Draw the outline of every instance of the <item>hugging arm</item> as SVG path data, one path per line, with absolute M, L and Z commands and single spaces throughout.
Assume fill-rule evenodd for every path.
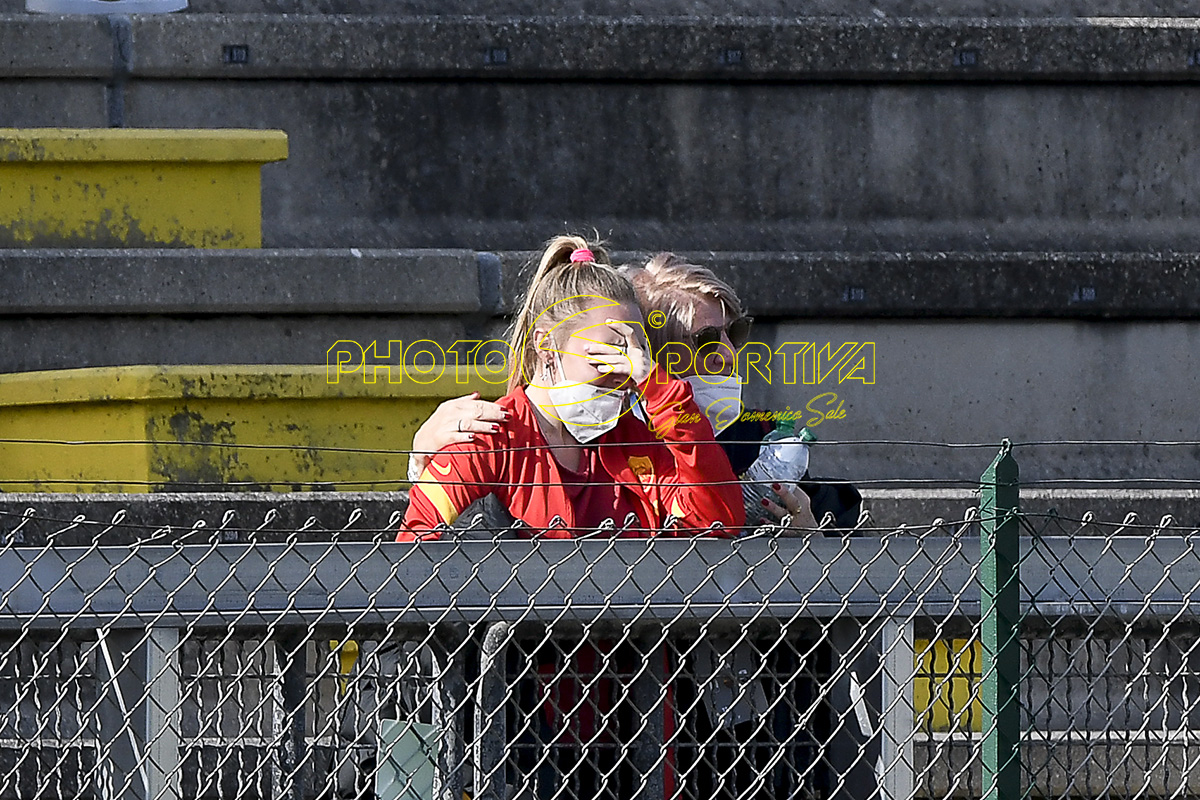
M 475 433 L 494 433 L 499 429 L 499 425 L 507 420 L 508 416 L 501 406 L 492 402 L 481 400 L 478 391 L 443 402 L 421 426 L 414 437 L 412 451 L 409 458 L 408 475 L 409 482 L 416 482 L 425 470 L 433 454 L 450 445 L 471 442 Z

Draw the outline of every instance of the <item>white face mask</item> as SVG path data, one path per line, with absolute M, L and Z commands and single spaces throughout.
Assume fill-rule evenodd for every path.
M 559 381 L 546 388 L 554 407 L 541 409 L 547 414 L 561 421 L 575 439 L 581 443 L 588 443 L 614 428 L 618 423 L 621 415 L 624 411 L 628 391 L 608 389 L 567 379 L 563 372 L 561 360 L 556 354 L 559 374 L 563 376 Z
M 729 376 L 690 376 L 685 379 L 692 387 L 695 402 L 708 418 L 713 428 L 715 434 L 719 434 L 737 420 L 743 410 L 741 397 L 743 384 L 737 375 Z

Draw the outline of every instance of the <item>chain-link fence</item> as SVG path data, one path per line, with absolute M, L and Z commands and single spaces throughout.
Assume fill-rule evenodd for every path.
M 0 797 L 193 798 L 636 798 L 1182 797 L 1200 794 L 1200 681 L 1196 661 L 1200 557 L 1193 532 L 1173 526 L 1015 513 L 1016 476 L 1004 474 L 1004 454 L 986 479 L 980 505 L 958 519 L 897 530 L 858 529 L 783 538 L 766 531 L 740 538 L 593 538 L 542 540 L 496 538 L 470 526 L 436 541 L 397 545 L 390 528 L 352 537 L 333 529 L 324 543 L 298 529 L 277 537 L 196 526 L 142 531 L 137 544 L 111 544 L 105 536 L 130 524 L 119 517 L 83 539 L 71 535 L 93 520 L 8 519 L 0 555 Z

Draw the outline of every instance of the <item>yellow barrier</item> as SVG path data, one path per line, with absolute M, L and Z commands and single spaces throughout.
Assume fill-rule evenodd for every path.
M 254 248 L 262 245 L 260 165 L 287 158 L 287 136 L 283 131 L 262 130 L 52 129 L 0 129 L 0 247 L 138 247 L 177 246 L 211 248 Z
M 325 366 L 223 365 L 219 366 L 142 366 L 77 369 L 0 375 L 0 489 L 5 491 L 132 492 L 234 488 L 261 490 L 394 490 L 404 488 L 408 455 L 354 450 L 407 450 L 418 427 L 443 400 L 475 391 L 494 399 L 506 388 L 485 382 L 473 368 L 447 368 L 439 380 L 421 384 L 398 369 L 399 381 L 366 383 L 359 374 L 342 374 L 336 384 L 328 384 Z M 109 444 L 32 443 L 31 439 Z M 269 445 L 281 447 L 237 447 L 232 445 Z
M 916 677 L 914 685 L 914 706 L 917 712 L 917 729 L 927 732 L 980 732 L 982 707 L 979 695 L 982 660 L 981 644 L 978 640 L 961 639 L 918 640 L 914 641 Z

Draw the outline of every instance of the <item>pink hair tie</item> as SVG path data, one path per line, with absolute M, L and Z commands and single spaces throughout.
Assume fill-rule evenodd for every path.
M 594 262 L 594 255 L 590 249 L 583 248 L 574 250 L 570 256 L 569 261 L 572 263 L 577 263 Z

